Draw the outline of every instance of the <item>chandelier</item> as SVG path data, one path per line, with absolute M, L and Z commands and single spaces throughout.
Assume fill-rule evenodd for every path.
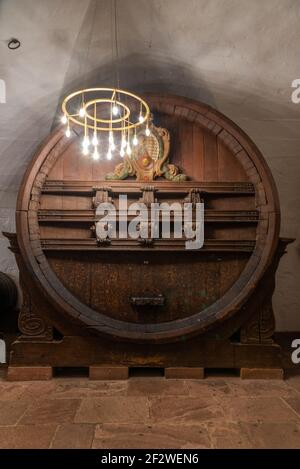
M 87 155 L 91 154 L 93 159 L 98 160 L 104 153 L 109 161 L 116 152 L 123 158 L 126 154 L 129 158 L 132 154 L 132 148 L 139 146 L 139 136 L 143 134 L 149 137 L 151 133 L 150 126 L 150 110 L 148 104 L 141 98 L 135 94 L 121 89 L 113 88 L 87 88 L 72 93 L 65 98 L 62 104 L 62 123 L 66 125 L 65 136 L 71 137 L 71 125 L 74 124 L 83 128 L 82 149 L 83 154 Z

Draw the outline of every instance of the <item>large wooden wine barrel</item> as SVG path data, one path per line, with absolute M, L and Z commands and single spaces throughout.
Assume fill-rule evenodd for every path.
M 17 239 L 23 284 L 30 295 L 35 288 L 36 298 L 32 298 L 36 313 L 60 336 L 92 336 L 94 341 L 108 340 L 112 348 L 115 340 L 130 343 L 130 351 L 135 345 L 180 343 L 194 337 L 229 339 L 238 333 L 237 342 L 272 343 L 273 319 L 270 305 L 279 239 L 280 212 L 277 193 L 272 175 L 258 148 L 240 128 L 220 113 L 201 103 L 178 97 L 148 95 L 147 99 L 153 113 L 155 127 L 168 129 L 170 136 L 169 163 L 178 167 L 187 178 L 158 177 L 150 183 L 133 178 L 107 180 L 107 175 L 113 172 L 120 159 L 94 161 L 82 155 L 76 128 L 69 140 L 61 127 L 55 130 L 37 151 L 24 177 L 17 204 Z M 200 250 L 187 251 L 181 242 L 174 240 L 155 240 L 149 244 L 134 240 L 113 240 L 109 243 L 99 243 L 92 228 L 95 218 L 95 198 L 110 200 L 117 206 L 117 195 L 126 193 L 130 201 L 144 200 L 145 191 L 159 201 L 178 201 L 182 203 L 197 194 L 204 202 L 205 216 L 204 245 Z M 265 297 L 269 294 L 267 308 Z M 22 328 L 26 332 L 26 320 Z M 255 316 L 254 326 L 250 321 Z

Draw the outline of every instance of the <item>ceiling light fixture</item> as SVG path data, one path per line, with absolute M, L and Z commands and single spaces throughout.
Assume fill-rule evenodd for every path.
M 149 135 L 149 129 L 148 124 L 150 116 L 150 109 L 147 103 L 140 97 L 128 91 L 112 88 L 90 88 L 77 91 L 67 96 L 62 103 L 62 110 L 63 114 L 61 119 L 62 123 L 67 125 L 67 133 L 71 123 L 72 123 L 84 128 L 83 147 L 88 147 L 91 139 L 94 146 L 98 144 L 98 133 L 103 132 L 108 134 L 108 142 L 111 152 L 115 150 L 117 141 L 120 149 L 125 147 L 130 146 L 131 134 L 134 134 L 133 143 L 135 146 L 139 143 L 136 134 L 138 128 L 142 127 L 146 135 Z M 83 102 L 82 106 L 78 112 L 73 112 L 77 107 L 78 102 Z M 116 115 L 113 111 L 113 106 L 117 106 L 120 112 Z M 121 138 L 113 138 L 116 133 L 120 134 Z
M 107 147 L 103 149 L 110 161 L 116 149 L 121 157 L 132 155 L 131 142 L 136 149 L 139 143 L 137 130 L 148 136 L 150 135 L 149 124 L 150 126 L 150 109 L 146 101 L 132 92 L 119 88 L 117 20 L 116 0 L 112 0 L 112 24 L 114 21 L 114 35 L 113 60 L 115 68 L 115 82 L 116 86 L 109 88 L 103 87 L 87 88 L 76 91 L 70 94 L 63 100 L 61 122 L 66 125 L 66 136 L 70 136 L 70 125 L 74 124 L 83 128 L 82 150 L 84 155 L 89 154 L 90 141 L 97 150 L 92 153 L 94 159 L 98 159 L 99 151 L 98 153 L 99 140 L 104 147 Z M 108 139 L 104 139 L 98 134 L 105 133 L 108 135 Z

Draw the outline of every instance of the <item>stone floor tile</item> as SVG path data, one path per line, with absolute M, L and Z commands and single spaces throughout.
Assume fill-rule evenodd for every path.
M 20 399 L 20 398 L 24 396 L 24 393 L 27 387 L 27 384 L 23 383 L 22 383 L 0 382 L 0 401 L 4 401 L 11 400 L 15 401 Z
M 185 380 L 175 380 L 169 381 L 164 378 L 150 378 L 152 379 L 133 378 L 128 381 L 127 395 L 132 396 L 188 396 L 188 391 Z
M 56 429 L 56 425 L 19 425 L 15 426 L 0 426 L 0 449 L 44 449 L 48 448 L 54 435 Z
M 20 422 L 22 424 L 54 423 L 63 423 L 72 422 L 74 418 L 76 412 L 80 404 L 80 400 L 76 399 L 45 399 L 37 401 L 30 406 L 25 413 Z
M 225 395 L 230 395 L 231 391 L 230 387 L 228 385 L 225 381 L 221 379 L 217 380 L 208 379 L 207 381 L 206 379 L 202 381 L 196 380 L 192 380 L 186 381 L 186 385 L 188 389 L 189 395 L 195 397 L 221 397 Z
M 18 383 L 24 386 L 24 391 L 22 395 L 22 400 L 28 400 L 30 401 L 38 399 L 44 399 L 46 396 L 47 400 L 52 394 L 55 388 L 55 380 L 49 380 L 45 381 L 36 381 L 12 383 L 15 387 Z
M 58 426 L 54 439 L 51 445 L 51 448 L 60 449 L 85 449 L 90 448 L 93 440 L 95 427 L 89 424 L 63 424 Z
M 211 398 L 178 397 L 171 399 L 165 397 L 160 398 L 150 398 L 150 417 L 153 422 L 162 422 L 167 423 L 182 424 L 201 423 L 207 421 L 223 418 L 224 415 L 221 407 L 215 399 Z
M 290 387 L 294 389 L 298 392 L 300 393 L 300 374 L 295 375 L 289 376 L 288 377 L 285 381 L 286 384 Z
M 151 425 L 133 424 L 103 424 L 96 427 L 95 437 L 93 443 L 93 448 L 101 448 L 124 449 L 133 448 L 135 449 L 142 448 L 210 448 L 210 441 L 207 429 L 204 425 L 195 425 L 185 426 L 158 424 Z
M 20 401 L 1 401 L 0 404 L 0 425 L 12 425 L 16 424 L 25 412 L 29 405 L 28 403 L 18 400 Z
M 218 421 L 216 422 L 209 422 L 207 426 L 211 440 L 213 448 L 218 449 L 247 449 L 252 448 L 250 440 L 246 432 L 242 430 L 241 426 L 237 422 Z
M 75 421 L 77 423 L 101 423 L 108 422 L 123 423 L 134 422 L 138 423 L 146 421 L 149 417 L 149 403 L 147 397 L 123 397 L 113 396 L 115 397 L 89 398 L 83 399 L 80 407 L 76 414 Z
M 244 381 L 241 380 L 237 381 L 232 381 L 228 383 L 230 390 L 230 392 L 233 396 L 242 397 L 292 397 L 297 395 L 297 391 L 291 387 L 287 385 L 286 381 L 270 380 L 248 380 Z
M 298 416 L 300 421 L 300 395 L 299 397 L 297 396 L 298 397 L 285 398 L 284 400 L 294 411 Z
M 242 429 L 248 436 L 253 448 L 262 449 L 300 449 L 300 425 L 294 422 L 272 422 L 250 423 L 240 423 Z
M 150 446 L 157 448 L 205 448 L 209 447 L 222 448 L 300 448 L 300 379 L 294 376 L 283 382 L 254 380 L 241 382 L 239 378 L 222 376 L 201 380 L 166 380 L 162 377 L 145 378 L 135 377 L 127 381 L 92 381 L 82 378 L 58 378 L 45 382 L 41 381 L 9 383 L 0 379 L 0 448 L 45 448 L 49 446 L 56 448 L 114 448 L 146 448 Z M 95 438 L 93 424 L 97 424 Z
M 272 397 L 266 398 L 260 397 L 256 398 L 240 397 L 225 397 L 222 402 L 222 406 L 227 420 L 234 421 L 249 421 L 258 422 L 262 421 L 269 422 L 276 422 L 297 421 L 298 419 L 296 415 L 288 406 L 285 402 L 279 398 Z
M 127 394 L 127 388 L 128 384 L 127 381 L 93 381 L 86 379 L 75 379 L 71 380 L 59 380 L 54 384 L 56 384 L 55 388 L 51 394 L 50 398 L 87 398 L 91 397 L 95 398 L 104 396 L 125 395 Z

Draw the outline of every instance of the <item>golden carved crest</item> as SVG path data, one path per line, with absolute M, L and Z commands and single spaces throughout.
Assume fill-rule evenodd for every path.
M 169 163 L 170 135 L 167 129 L 155 126 L 151 123 L 150 128 L 150 135 L 147 136 L 143 130 L 137 133 L 138 145 L 132 148 L 132 155 L 124 155 L 124 161 L 116 166 L 113 173 L 108 174 L 106 177 L 107 180 L 116 180 L 125 179 L 131 176 L 135 176 L 136 180 L 148 182 L 153 180 L 158 177 L 163 177 L 168 180 L 178 182 L 187 180 L 186 175 L 181 173 L 177 166 Z

